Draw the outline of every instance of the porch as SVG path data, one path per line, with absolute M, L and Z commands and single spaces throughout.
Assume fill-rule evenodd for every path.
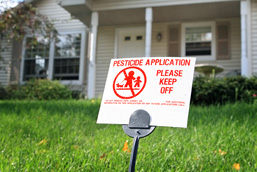
M 249 75 L 250 63 L 249 58 L 247 58 L 247 49 L 246 45 L 249 34 L 247 31 L 248 22 L 247 24 L 248 6 L 247 1 L 210 1 L 206 3 L 201 3 L 197 1 L 189 3 L 182 1 L 177 2 L 173 1 L 173 4 L 161 3 L 150 4 L 151 7 L 145 7 L 141 5 L 125 6 L 110 4 L 99 4 L 105 1 L 92 1 L 93 5 L 86 1 L 83 5 L 67 3 L 67 0 L 62 0 L 61 6 L 69 11 L 90 27 L 89 32 L 90 34 L 89 47 L 88 95 L 90 98 L 102 94 L 104 87 L 110 60 L 112 58 L 144 56 L 160 57 L 171 56 L 175 57 L 184 56 L 192 56 L 197 58 L 197 63 L 204 63 L 223 66 L 225 70 L 219 76 L 223 76 L 231 71 L 240 70 L 242 75 Z M 136 40 L 129 45 L 137 45 L 138 41 L 143 41 L 143 47 L 140 43 L 141 50 L 124 52 L 123 44 L 129 50 L 128 41 L 132 41 L 133 33 L 141 29 L 145 32 L 134 36 Z M 131 32 L 124 32 L 129 29 Z M 120 33 L 123 29 L 123 34 Z M 76 11 L 75 9 L 80 6 Z

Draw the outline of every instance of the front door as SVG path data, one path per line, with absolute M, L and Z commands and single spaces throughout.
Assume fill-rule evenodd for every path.
M 118 29 L 117 50 L 117 56 L 118 58 L 131 57 L 144 57 L 145 55 L 145 29 L 142 27 L 138 28 L 126 28 Z

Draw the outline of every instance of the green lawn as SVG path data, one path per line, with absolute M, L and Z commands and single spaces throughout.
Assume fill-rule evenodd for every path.
M 0 101 L 0 172 L 13 171 L 116 171 L 127 171 L 129 165 L 130 153 L 123 150 L 124 143 L 127 141 L 131 150 L 133 139 L 128 137 L 123 131 L 121 125 L 104 125 L 96 124 L 97 117 L 100 104 L 100 100 L 94 100 L 90 101 Z M 197 171 L 217 171 L 224 172 L 237 170 L 232 168 L 234 164 L 240 164 L 240 171 L 257 171 L 257 104 L 230 104 L 223 106 L 200 107 L 192 106 L 191 105 L 187 129 L 177 128 L 159 127 L 149 136 L 140 140 L 137 159 L 136 171 L 151 171 L 155 172 L 162 171 Z

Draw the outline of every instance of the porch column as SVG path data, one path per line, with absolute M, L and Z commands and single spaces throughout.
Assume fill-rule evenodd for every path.
M 247 45 L 247 3 L 246 1 L 242 0 L 240 5 L 241 21 L 241 75 L 244 76 L 248 76 L 248 62 Z
M 98 18 L 98 12 L 92 12 L 91 19 L 90 37 L 89 48 L 89 55 L 88 72 L 88 94 L 87 92 L 88 98 L 94 98 L 95 96 L 95 85 L 96 67 L 95 61 L 96 57 L 96 44 L 97 36 Z
M 146 29 L 145 44 L 145 57 L 150 57 L 151 55 L 151 42 L 152 26 L 152 8 L 148 7 L 150 8 L 146 8 L 145 16 L 146 24 Z

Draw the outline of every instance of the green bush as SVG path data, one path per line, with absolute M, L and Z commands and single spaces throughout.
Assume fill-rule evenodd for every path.
M 34 79 L 29 81 L 24 85 L 11 85 L 7 87 L 7 91 L 9 99 L 24 99 L 43 100 L 49 100 L 66 99 L 70 99 L 71 97 L 71 91 L 64 85 L 63 85 L 58 81 L 52 81 L 45 79 L 40 79 L 36 80 Z
M 0 100 L 5 99 L 9 96 L 8 95 L 6 89 L 0 85 Z
M 191 103 L 194 104 L 202 105 L 219 104 L 223 104 L 229 102 L 234 102 L 241 101 L 249 103 L 254 101 L 255 96 L 254 96 L 257 92 L 257 77 L 245 78 L 247 77 L 238 76 L 236 77 L 220 78 L 216 78 L 198 77 L 194 79 L 191 98 Z
M 84 92 L 83 94 L 82 91 L 76 90 L 72 90 L 72 99 L 77 99 L 75 100 L 83 99 L 85 96 Z
M 194 79 L 193 83 L 191 99 L 191 104 L 202 105 L 223 104 L 229 102 L 231 103 L 239 101 L 250 103 L 257 101 L 257 77 L 246 78 L 241 76 L 236 76 L 238 77 L 216 78 L 198 77 Z M 0 86 L 0 99 L 21 99 L 44 100 L 69 99 L 77 99 L 81 98 L 81 93 L 78 91 L 71 92 L 67 87 L 63 85 L 58 81 L 52 81 L 44 79 L 40 79 L 38 80 L 32 80 L 28 81 L 25 85 L 10 85 L 5 89 Z
M 8 94 L 7 98 L 10 99 L 26 99 L 26 95 L 27 96 L 24 90 L 24 87 L 26 86 L 22 86 L 17 84 L 13 84 L 9 85 L 6 89 L 7 94 Z

